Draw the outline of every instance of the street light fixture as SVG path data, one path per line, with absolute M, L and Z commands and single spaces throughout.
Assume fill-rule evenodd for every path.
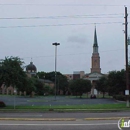
M 57 63 L 57 46 L 61 44 L 59 43 L 55 43 L 57 42 L 51 44 L 54 45 L 55 45 L 55 101 L 56 99 L 56 81 L 57 75 L 56 71 L 57 65 L 56 67 Z

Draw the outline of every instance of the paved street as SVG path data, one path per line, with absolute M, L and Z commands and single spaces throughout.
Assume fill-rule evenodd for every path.
M 57 95 L 56 100 L 55 100 L 54 96 L 48 97 L 50 96 L 46 97 L 48 96 L 43 97 L 45 96 L 36 97 L 30 98 L 32 97 L 16 96 L 2 96 L 1 94 L 0 99 L 0 101 L 4 101 L 6 105 L 13 105 L 15 103 L 16 106 L 23 105 L 30 106 L 34 105 L 33 106 L 37 105 L 35 106 L 50 105 L 77 105 L 81 104 L 79 105 L 88 104 L 111 104 L 118 103 L 115 100 L 111 99 L 92 99 L 86 98 L 80 99 L 79 97 L 75 98 L 77 97 L 62 96 L 58 96 Z
M 101 121 L 103 120 L 97 121 L 84 121 L 80 120 L 78 121 L 47 121 L 49 122 L 45 121 L 0 121 L 0 130 L 119 130 L 117 125 L 118 121 L 117 120 L 113 120 Z
M 74 113 L 76 112 L 71 113 L 73 112 L 70 113 L 69 111 L 69 113 L 65 112 L 66 113 L 62 112 L 58 113 L 59 112 L 50 112 L 46 113 L 42 112 L 21 112 L 23 113 L 15 112 L 8 112 L 2 113 L 4 112 L 0 112 L 0 118 L 74 118 L 78 119 L 89 118 L 101 118 L 116 117 L 130 117 L 130 112 L 114 112 L 98 113 L 94 113 L 78 112 Z

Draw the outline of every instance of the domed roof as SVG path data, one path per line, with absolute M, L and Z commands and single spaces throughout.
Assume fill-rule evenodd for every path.
M 37 71 L 37 69 L 35 65 L 34 66 L 33 62 L 30 62 L 30 64 L 26 66 L 26 71 L 35 72 Z

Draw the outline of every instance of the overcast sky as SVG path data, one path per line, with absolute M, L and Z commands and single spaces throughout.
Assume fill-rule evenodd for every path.
M 3 59 L 7 56 L 17 56 L 24 59 L 25 65 L 30 63 L 31 59 L 36 66 L 39 71 L 43 71 L 47 72 L 54 71 L 55 59 L 54 61 L 55 47 L 51 44 L 58 41 L 60 44 L 57 49 L 57 70 L 64 74 L 70 74 L 74 71 L 84 71 L 88 74 L 90 72 L 91 64 L 92 49 L 94 38 L 94 29 L 96 24 L 99 49 L 101 64 L 102 73 L 106 73 L 113 70 L 120 70 L 125 68 L 124 34 L 123 29 L 124 31 L 124 6 L 128 6 L 128 14 L 130 13 L 130 0 L 0 0 L 0 58 Z M 129 22 L 130 18 L 128 15 L 128 20 Z M 129 31 L 129 23 L 128 25 L 128 33 Z

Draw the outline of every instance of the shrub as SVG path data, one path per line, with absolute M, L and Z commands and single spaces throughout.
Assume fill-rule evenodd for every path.
M 0 101 L 0 107 L 6 107 L 5 103 L 2 101 Z
M 114 95 L 113 98 L 117 100 L 124 101 L 126 101 L 126 96 L 124 95 Z M 130 97 L 129 96 L 129 98 L 130 98 Z

